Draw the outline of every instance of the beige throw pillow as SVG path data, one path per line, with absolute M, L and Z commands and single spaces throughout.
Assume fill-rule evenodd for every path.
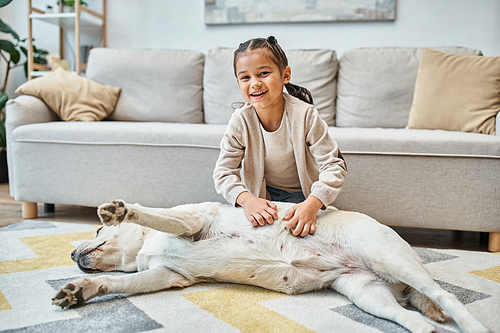
M 42 77 L 31 80 L 25 83 L 16 89 L 16 93 L 34 96 L 42 99 L 63 121 L 97 121 L 104 118 L 113 111 L 117 102 L 121 88 L 104 85 L 86 78 L 71 73 L 61 68 L 59 68 L 54 71 Z
M 444 53 L 424 48 L 421 58 L 407 129 L 436 129 L 482 133 L 495 135 L 495 118 L 500 110 L 500 57 L 465 56 Z

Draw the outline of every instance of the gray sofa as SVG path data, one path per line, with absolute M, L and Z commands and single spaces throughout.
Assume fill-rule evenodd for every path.
M 232 69 L 232 49 L 214 48 L 205 55 L 196 51 L 92 49 L 86 77 L 102 83 L 123 88 L 115 109 L 106 120 L 98 122 L 63 122 L 40 100 L 31 96 L 20 96 L 8 102 L 7 113 L 8 163 L 11 195 L 18 201 L 23 201 L 24 218 L 36 217 L 36 210 L 31 210 L 35 202 L 93 206 L 118 198 L 148 206 L 163 207 L 206 201 L 225 201 L 214 190 L 212 172 L 219 153 L 219 144 L 232 111 L 231 104 L 242 100 Z M 387 225 L 485 232 L 490 233 L 490 251 L 500 251 L 500 134 L 494 135 L 436 130 L 406 130 L 422 49 L 416 48 L 368 48 L 348 51 L 338 60 L 333 50 L 287 50 L 292 70 L 292 82 L 311 89 L 319 112 L 330 126 L 330 134 L 338 143 L 348 165 L 348 176 L 343 190 L 334 205 L 341 209 L 363 212 Z M 445 52 L 478 56 L 481 51 L 455 47 L 435 48 Z

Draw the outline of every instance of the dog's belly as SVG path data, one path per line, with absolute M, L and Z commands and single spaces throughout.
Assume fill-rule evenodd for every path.
M 295 294 L 328 287 L 342 274 L 349 273 L 354 266 L 359 267 L 360 263 L 351 254 L 338 244 L 326 243 L 318 237 L 310 236 L 303 238 L 291 236 L 288 230 L 284 230 L 282 225 L 278 224 L 255 229 L 250 233 L 225 235 L 192 243 L 192 247 L 183 259 L 175 262 L 197 279 L 212 279 L 217 281 L 238 283 L 254 285 L 290 294 Z
M 279 211 L 279 218 L 274 224 L 256 228 L 247 221 L 243 210 L 232 210 L 229 216 L 222 216 L 211 223 L 205 234 L 197 242 L 160 233 L 154 237 L 163 237 L 147 244 L 156 244 L 156 248 L 147 247 L 143 253 L 148 253 L 147 269 L 157 265 L 164 265 L 194 281 L 212 280 L 255 285 L 269 289 L 292 294 L 330 287 L 334 281 L 342 275 L 361 270 L 369 271 L 356 252 L 355 243 L 371 237 L 381 226 L 373 220 L 361 214 L 338 211 L 320 212 L 317 223 L 317 233 L 302 238 L 292 236 L 289 231 L 284 229 L 286 221 L 280 221 L 288 208 L 285 204 Z

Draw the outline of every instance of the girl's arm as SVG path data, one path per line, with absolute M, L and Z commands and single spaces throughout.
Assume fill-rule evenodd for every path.
M 316 109 L 311 109 L 308 113 L 306 121 L 306 143 L 319 168 L 319 179 L 312 184 L 311 192 L 306 200 L 292 207 L 283 219 L 290 220 L 285 227 L 295 236 L 304 236 L 314 233 L 316 229 L 315 223 L 318 211 L 322 208 L 326 207 L 334 201 L 341 189 L 347 172 L 346 164 L 338 148 L 337 144 L 330 136 L 328 132 L 328 126 L 320 117 Z
M 244 209 L 247 218 L 255 227 L 267 224 L 272 224 L 277 217 L 277 208 L 275 204 L 267 200 L 259 198 L 248 191 L 241 179 L 240 174 L 245 151 L 245 140 L 241 130 L 238 130 L 237 121 L 234 116 L 228 125 L 220 146 L 220 154 L 214 170 L 213 177 L 217 193 L 222 194 L 226 200 L 235 206 L 241 205 Z
M 215 166 L 213 176 L 216 192 L 222 195 L 227 201 L 235 206 L 237 205 L 236 200 L 239 195 L 246 190 L 245 186 L 241 180 L 240 172 L 244 155 L 244 151 L 245 147 L 242 138 L 238 134 L 239 132 L 235 130 L 233 118 L 229 124 L 223 137 L 220 144 L 220 154 Z
M 307 128 L 306 141 L 309 146 L 309 150 L 318 165 L 319 171 L 319 179 L 311 186 L 311 194 L 320 200 L 325 207 L 329 205 L 336 199 L 342 188 L 347 172 L 347 167 L 336 142 L 331 137 L 328 132 L 328 126 L 324 120 L 320 117 L 316 109 L 314 109 L 309 116 L 306 124 Z

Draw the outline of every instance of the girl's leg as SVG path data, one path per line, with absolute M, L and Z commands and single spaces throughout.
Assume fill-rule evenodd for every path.
M 272 186 L 267 186 L 267 190 L 271 197 L 272 202 L 273 201 L 285 202 L 296 203 L 300 203 L 304 201 L 305 197 L 303 193 L 301 192 L 289 192 L 271 187 Z

